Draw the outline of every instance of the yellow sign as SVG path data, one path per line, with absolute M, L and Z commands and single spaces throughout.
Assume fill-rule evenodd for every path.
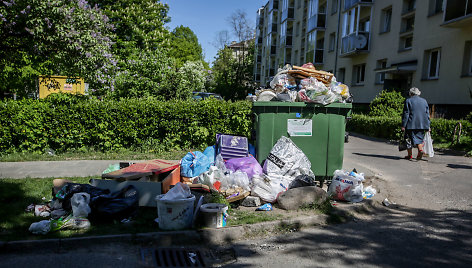
M 59 92 L 75 94 L 84 94 L 85 90 L 85 84 L 83 79 L 77 77 L 55 76 L 39 76 L 39 98 L 44 98 L 53 93 L 59 93 Z

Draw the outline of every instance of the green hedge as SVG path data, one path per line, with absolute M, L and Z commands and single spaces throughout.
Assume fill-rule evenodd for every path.
M 347 122 L 347 130 L 373 137 L 383 138 L 391 140 L 399 140 L 401 136 L 401 117 L 373 116 L 359 115 L 353 114 L 352 119 Z M 431 135 L 435 143 L 446 143 L 451 142 L 455 127 L 460 121 L 462 124 L 462 137 L 467 136 L 472 136 L 472 122 L 465 120 L 456 120 L 440 119 L 433 118 L 431 121 Z
M 199 148 L 213 144 L 216 133 L 229 133 L 249 137 L 252 128 L 251 113 L 251 103 L 245 101 L 237 102 L 227 102 L 214 100 L 204 101 L 160 101 L 151 98 L 145 99 L 101 100 L 61 95 L 57 95 L 41 100 L 28 99 L 17 101 L 9 100 L 0 102 L 0 154 L 20 152 L 44 153 L 49 148 L 58 152 L 95 150 L 107 151 L 125 148 L 149 150 L 165 150 Z M 393 140 L 401 138 L 400 117 L 370 116 L 353 114 L 352 119 L 348 121 L 347 130 L 365 135 Z M 448 143 L 452 141 L 452 134 L 458 122 L 463 123 L 462 137 L 467 137 L 464 142 L 472 139 L 472 122 L 465 120 L 432 119 L 432 136 L 435 143 Z
M 97 150 L 106 151 L 124 148 L 157 148 L 164 149 L 201 148 L 207 145 L 214 144 L 215 134 L 219 132 L 248 136 L 251 128 L 251 104 L 247 102 L 227 102 L 214 100 L 204 101 L 171 101 L 163 102 L 152 99 L 98 100 L 59 95 L 41 100 L 0 101 L 0 152 L 6 154 L 16 152 L 29 152 L 42 153 L 48 148 L 61 152 L 73 150 L 87 150 L 91 148 Z

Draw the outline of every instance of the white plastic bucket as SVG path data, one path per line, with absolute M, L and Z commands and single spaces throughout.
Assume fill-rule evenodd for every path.
M 184 199 L 168 200 L 160 200 L 165 195 L 163 194 L 156 196 L 158 220 L 159 222 L 159 228 L 165 230 L 177 230 L 190 228 L 192 226 L 193 218 L 195 196 L 193 195 L 189 198 Z
M 228 208 L 226 205 L 217 203 L 208 203 L 208 204 L 201 205 L 200 210 L 202 214 L 203 222 L 204 226 L 207 227 L 218 228 L 226 226 L 226 219 L 227 213 L 226 213 Z

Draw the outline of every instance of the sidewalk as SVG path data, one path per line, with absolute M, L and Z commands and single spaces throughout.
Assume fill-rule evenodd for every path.
M 404 152 L 398 152 L 396 146 L 383 140 L 374 139 L 358 135 L 350 136 L 349 143 L 345 144 L 343 169 L 350 170 L 354 168 L 368 176 L 375 176 L 385 181 L 398 184 L 428 183 L 425 177 L 438 178 L 452 174 L 457 179 L 468 181 L 472 167 L 472 159 L 459 156 L 445 155 L 439 155 L 424 162 L 415 162 L 402 159 Z M 297 228 L 308 226 L 317 226 L 326 224 L 327 215 L 315 215 L 301 218 L 216 229 L 206 229 L 194 231 L 160 232 L 131 235 L 118 235 L 61 239 L 53 239 L 30 241 L 0 242 L 0 252 L 15 251 L 27 249 L 33 249 L 45 245 L 64 247 L 81 245 L 85 246 L 91 243 L 128 242 L 147 242 L 152 241 L 162 246 L 167 246 L 183 244 L 207 243 L 218 244 L 276 230 L 283 226 L 293 226 Z M 103 171 L 111 164 L 120 162 L 120 160 L 82 160 L 78 161 L 64 161 L 16 162 L 12 163 L 0 162 L 0 178 L 72 177 L 100 176 Z M 338 213 L 349 216 L 351 210 L 364 210 L 371 211 L 379 209 L 380 196 L 371 201 L 354 204 L 339 204 Z M 468 191 L 470 187 L 465 189 L 458 184 L 457 191 Z M 387 189 L 382 189 L 384 195 Z M 421 169 L 427 169 L 426 173 Z

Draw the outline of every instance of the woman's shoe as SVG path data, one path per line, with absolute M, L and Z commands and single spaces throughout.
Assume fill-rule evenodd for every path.
M 412 160 L 413 159 L 412 155 L 408 155 L 403 158 L 407 160 Z
M 424 151 L 420 150 L 422 151 L 418 151 L 418 154 L 416 158 L 417 160 L 421 160 L 424 154 Z

